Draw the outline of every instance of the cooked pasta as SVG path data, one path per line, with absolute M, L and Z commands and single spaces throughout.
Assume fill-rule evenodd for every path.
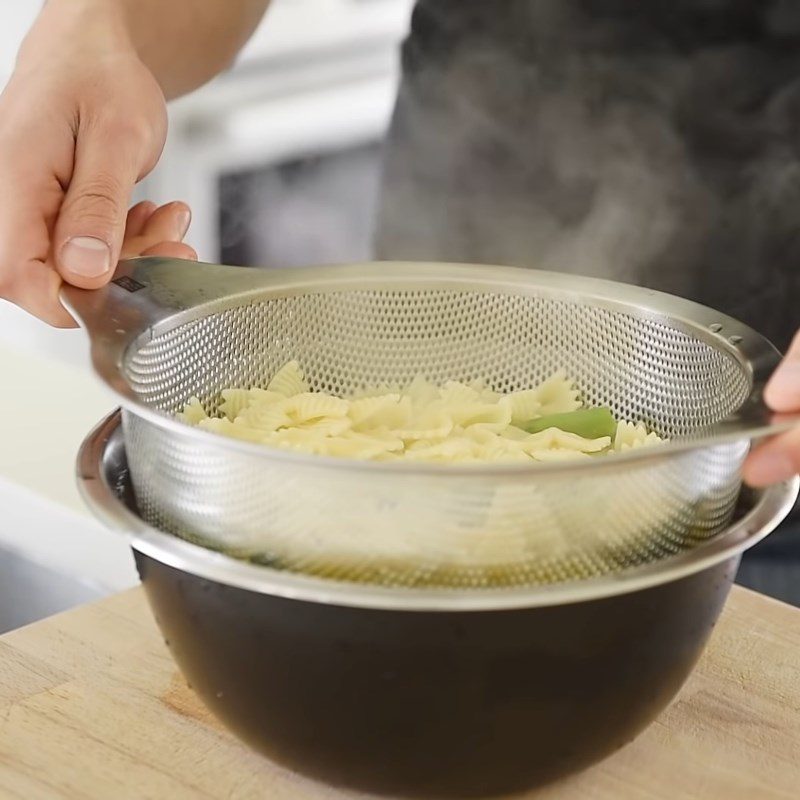
M 614 438 L 614 450 L 620 452 L 635 448 L 659 443 L 662 439 L 654 432 L 648 432 L 647 428 L 641 423 L 634 424 L 626 421 L 618 421 L 616 432 Z
M 184 422 L 225 436 L 306 453 L 352 458 L 450 463 L 550 461 L 586 458 L 659 443 L 664 440 L 640 422 L 615 421 L 608 410 L 583 411 L 578 390 L 561 370 L 536 387 L 503 395 L 490 389 L 480 380 L 467 384 L 450 380 L 439 388 L 419 375 L 405 388 L 386 386 L 364 390 L 347 399 L 312 390 L 296 360 L 283 365 L 264 388 L 232 388 L 222 391 L 217 415 L 209 415 L 201 400 L 192 396 L 178 416 Z M 573 432 L 563 421 L 584 414 Z

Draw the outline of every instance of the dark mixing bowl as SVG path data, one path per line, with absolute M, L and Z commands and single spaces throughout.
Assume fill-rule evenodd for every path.
M 494 796 L 530 788 L 588 766 L 630 741 L 668 705 L 693 668 L 723 607 L 743 551 L 771 531 L 790 510 L 799 490 L 797 480 L 758 493 L 744 491 L 736 522 L 725 532 L 691 551 L 613 576 L 545 587 L 492 590 L 391 589 L 340 583 L 285 573 L 231 559 L 151 528 L 139 518 L 127 479 L 125 452 L 118 415 L 111 416 L 88 437 L 80 453 L 79 470 L 83 494 L 99 517 L 130 535 L 139 572 L 158 625 L 185 677 L 211 710 L 240 738 L 278 763 L 329 783 L 382 793 L 429 798 Z

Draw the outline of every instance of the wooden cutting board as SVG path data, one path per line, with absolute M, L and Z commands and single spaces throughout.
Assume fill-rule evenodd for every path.
M 140 587 L 0 637 L 0 799 L 5 800 L 122 800 L 208 798 L 231 800 L 345 800 L 363 796 L 318 785 L 276 766 L 242 746 L 210 716 L 179 675 L 155 626 Z M 800 797 L 800 611 L 736 586 L 701 663 L 673 705 L 633 743 L 603 763 L 574 778 L 524 796 L 525 800 L 740 800 L 768 800 Z

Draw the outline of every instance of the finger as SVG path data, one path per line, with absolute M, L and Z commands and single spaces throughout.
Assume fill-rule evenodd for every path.
M 32 314 L 57 327 L 74 327 L 75 323 L 57 298 L 62 279 L 48 260 L 50 245 L 50 235 L 62 196 L 62 189 L 57 180 L 42 170 L 40 161 L 30 153 L 39 152 L 39 143 L 28 136 L 26 147 L 5 140 L 0 157 L 0 287 L 0 296 L 16 304 Z
M 103 124 L 95 120 L 81 125 L 76 142 L 74 171 L 56 223 L 53 241 L 56 266 L 64 280 L 82 288 L 98 288 L 106 283 L 121 251 L 128 205 L 134 184 L 139 176 L 143 156 L 141 139 L 134 131 L 119 125 Z
M 140 234 L 142 238 L 154 244 L 164 241 L 180 242 L 186 234 L 189 228 L 191 220 L 191 210 L 185 203 L 177 201 L 159 207 L 150 217 Z
M 125 238 L 135 237 L 141 234 L 147 222 L 158 207 L 151 201 L 146 200 L 134 205 L 128 212 L 125 229 Z
M 61 304 L 59 298 L 59 290 L 62 284 L 61 278 L 51 265 L 40 260 L 32 259 L 19 264 L 17 273 L 20 277 L 5 295 L 12 302 L 31 314 L 55 327 L 62 328 L 77 328 L 77 323 Z
M 780 412 L 788 412 L 800 409 L 800 332 L 795 337 L 785 357 L 765 387 L 764 397 L 768 405 L 774 410 Z
M 800 472 L 800 427 L 771 439 L 756 448 L 748 457 L 744 465 L 743 476 L 746 483 L 757 488 L 771 485 L 791 478 Z
M 198 260 L 197 252 L 190 246 L 184 243 L 174 242 L 163 242 L 147 249 L 142 255 L 191 260 Z
M 151 253 L 152 248 L 171 243 L 179 245 L 188 228 L 191 217 L 190 211 L 186 204 L 179 202 L 173 202 L 159 208 L 152 214 L 138 236 L 125 238 L 121 255 L 124 259 L 146 254 L 164 254 L 160 251 Z M 169 251 L 177 253 L 194 253 L 192 249 L 187 247 L 184 251 L 179 248 Z

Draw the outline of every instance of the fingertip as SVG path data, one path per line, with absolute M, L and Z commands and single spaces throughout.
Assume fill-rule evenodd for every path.
M 798 474 L 798 463 L 800 463 L 800 441 L 797 430 L 792 432 L 776 437 L 753 449 L 743 465 L 742 476 L 744 482 L 753 488 L 764 488 L 790 479 Z
M 26 280 L 17 285 L 14 292 L 6 298 L 28 313 L 36 317 L 52 327 L 65 329 L 78 327 L 77 323 L 61 302 L 60 291 L 62 280 L 51 264 L 35 259 L 25 263 Z
M 58 271 L 64 280 L 78 288 L 93 289 L 104 285 L 110 277 L 112 268 L 112 252 L 110 244 L 98 237 L 78 235 L 68 238 L 61 246 L 57 253 L 56 264 Z
M 79 325 L 76 321 L 66 310 L 62 308 L 64 314 L 54 314 L 52 319 L 48 321 L 51 326 L 60 329 L 75 329 L 79 327 Z
M 63 305 L 59 297 L 51 299 L 45 307 L 40 307 L 35 310 L 31 309 L 26 309 L 45 322 L 52 327 L 59 329 L 74 329 L 79 327 L 79 323 L 73 317 L 69 311 Z
M 191 208 L 185 201 L 176 200 L 168 203 L 164 206 L 173 210 L 173 213 L 185 215 L 191 220 Z
M 181 201 L 172 201 L 157 208 L 153 213 L 142 231 L 142 235 L 146 237 L 164 236 L 164 240 L 175 241 L 181 241 L 186 234 L 191 223 L 191 209 L 187 204 Z
M 800 409 L 800 361 L 792 359 L 782 362 L 765 386 L 764 393 L 764 399 L 769 407 L 778 412 L 788 412 Z

